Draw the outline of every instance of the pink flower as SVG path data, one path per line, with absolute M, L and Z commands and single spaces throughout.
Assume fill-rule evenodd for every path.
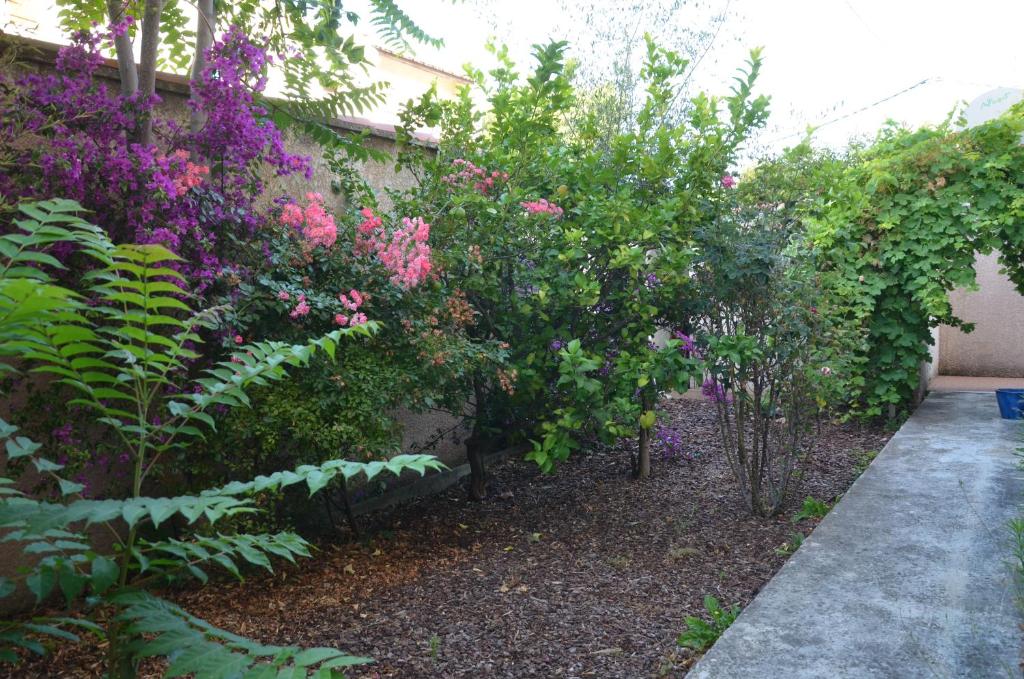
M 368 319 L 367 319 L 366 315 L 360 312 L 353 315 L 349 321 L 349 325 L 353 327 L 362 325 L 366 323 Z
M 301 230 L 307 244 L 311 249 L 320 246 L 329 248 L 335 243 L 337 236 L 337 228 L 332 215 L 328 213 L 324 207 L 322 195 L 310 191 L 305 196 L 309 204 L 304 208 L 294 202 L 286 204 L 282 209 L 281 221 L 284 225 Z
M 291 318 L 295 319 L 307 315 L 311 309 L 307 302 L 304 294 L 299 294 L 298 303 L 289 314 Z
M 236 345 L 240 345 L 244 343 L 244 338 L 240 335 L 236 335 L 234 338 L 234 342 Z
M 277 295 L 277 298 L 282 301 L 289 301 L 290 297 L 289 293 L 285 290 L 280 290 Z
M 301 207 L 294 203 L 287 203 L 282 210 L 281 221 L 284 225 L 297 228 L 302 224 L 303 218 L 303 212 Z
M 525 201 L 520 203 L 523 208 L 531 215 L 542 214 L 547 214 L 556 217 L 560 217 L 563 213 L 563 209 L 555 204 L 550 202 L 542 198 L 537 201 Z
M 428 244 L 430 225 L 420 218 L 402 218 L 402 227 L 388 234 L 384 229 L 380 219 L 372 215 L 372 211 L 365 209 L 362 214 L 367 218 L 357 229 L 355 252 L 359 254 L 376 253 L 378 259 L 392 274 L 391 280 L 395 284 L 408 289 L 423 282 L 432 269 L 431 250 Z M 352 303 L 343 298 L 343 304 Z
M 340 326 L 345 326 L 348 322 L 348 317 L 341 313 L 335 315 L 334 319 L 336 324 Z
M 731 175 L 727 174 L 722 176 L 721 180 L 721 184 L 723 188 L 730 189 L 734 187 L 736 183 L 735 178 Z

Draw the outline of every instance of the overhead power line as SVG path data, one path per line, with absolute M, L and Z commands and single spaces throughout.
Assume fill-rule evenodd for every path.
M 932 77 L 928 77 L 896 92 L 871 103 L 844 114 L 824 121 L 816 125 L 812 126 L 813 131 L 821 128 L 847 119 L 864 112 L 872 109 L 929 83 L 940 80 L 940 78 Z M 764 143 L 769 144 L 805 134 L 807 131 L 797 131 L 773 138 Z

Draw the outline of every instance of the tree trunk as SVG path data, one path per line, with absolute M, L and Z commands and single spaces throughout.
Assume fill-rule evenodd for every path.
M 486 470 L 483 457 L 485 445 L 485 438 L 483 432 L 483 417 L 484 403 L 486 396 L 480 376 L 473 377 L 475 415 L 472 434 L 466 441 L 466 451 L 471 473 L 470 477 L 469 498 L 474 501 L 484 501 L 487 496 L 487 485 Z
M 138 81 L 138 91 L 144 99 L 151 97 L 155 93 L 156 71 L 156 66 L 160 35 L 160 23 L 164 0 L 146 0 L 141 31 L 141 48 Z M 152 112 L 148 110 L 141 115 L 137 132 L 137 140 L 140 144 L 149 145 L 153 144 Z
M 634 475 L 638 479 L 645 479 L 649 478 L 651 470 L 650 445 L 650 429 L 641 427 L 639 432 L 638 447 L 638 457 Z
M 212 46 L 216 27 L 216 11 L 214 0 L 197 0 L 197 21 L 195 54 L 191 72 L 191 100 L 193 105 L 190 117 L 190 129 L 192 133 L 198 132 L 206 122 L 206 114 L 197 107 L 198 102 L 195 95 L 195 85 L 198 81 L 206 65 L 205 52 Z
M 124 96 L 130 96 L 138 91 L 139 86 L 137 69 L 130 36 L 126 32 L 114 38 L 114 43 L 120 79 L 121 91 Z M 107 0 L 107 10 L 110 22 L 114 24 L 123 18 L 125 11 L 124 1 L 118 0 Z
M 360 539 L 361 533 L 352 504 L 346 479 L 342 478 L 342 486 L 340 492 L 343 502 L 343 506 L 349 526 L 356 539 Z
M 487 495 L 487 485 L 486 470 L 483 457 L 483 447 L 480 441 L 474 436 L 467 440 L 467 457 L 469 462 L 471 473 L 469 492 L 470 499 L 474 501 L 482 501 L 486 499 Z

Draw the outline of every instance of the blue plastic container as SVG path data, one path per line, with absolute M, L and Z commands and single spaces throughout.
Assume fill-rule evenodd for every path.
M 996 396 L 1000 411 L 1001 417 L 1005 419 L 1022 419 L 1022 407 L 1024 407 L 1024 389 L 1016 389 L 1005 388 L 996 390 Z

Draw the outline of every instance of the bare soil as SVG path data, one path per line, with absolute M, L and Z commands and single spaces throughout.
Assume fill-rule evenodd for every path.
M 686 615 L 703 615 L 703 596 L 713 594 L 724 604 L 747 604 L 788 558 L 782 548 L 795 532 L 809 533 L 815 521 L 790 522 L 806 495 L 832 502 L 846 490 L 875 451 L 882 449 L 890 434 L 879 426 L 825 423 L 796 491 L 780 516 L 767 520 L 748 515 L 720 452 L 713 409 L 705 403 L 677 399 L 664 403 L 666 421 L 680 433 L 685 451 L 696 459 L 661 458 L 656 446 L 652 478 L 641 482 L 630 479 L 630 444 L 590 450 L 561 465 L 554 476 L 541 475 L 533 464 L 511 459 L 492 470 L 489 501 L 469 503 L 463 486 L 371 518 L 367 539 L 321 543 L 318 557 L 268 575 L 254 574 L 243 583 L 224 583 L 170 595 L 188 610 L 220 626 L 267 643 L 333 646 L 377 660 L 350 675 L 359 678 L 682 677 L 695 660 L 693 652 L 675 645 Z M 101 644 L 62 647 L 45 661 L 22 667 L 14 677 L 88 677 L 101 675 Z

